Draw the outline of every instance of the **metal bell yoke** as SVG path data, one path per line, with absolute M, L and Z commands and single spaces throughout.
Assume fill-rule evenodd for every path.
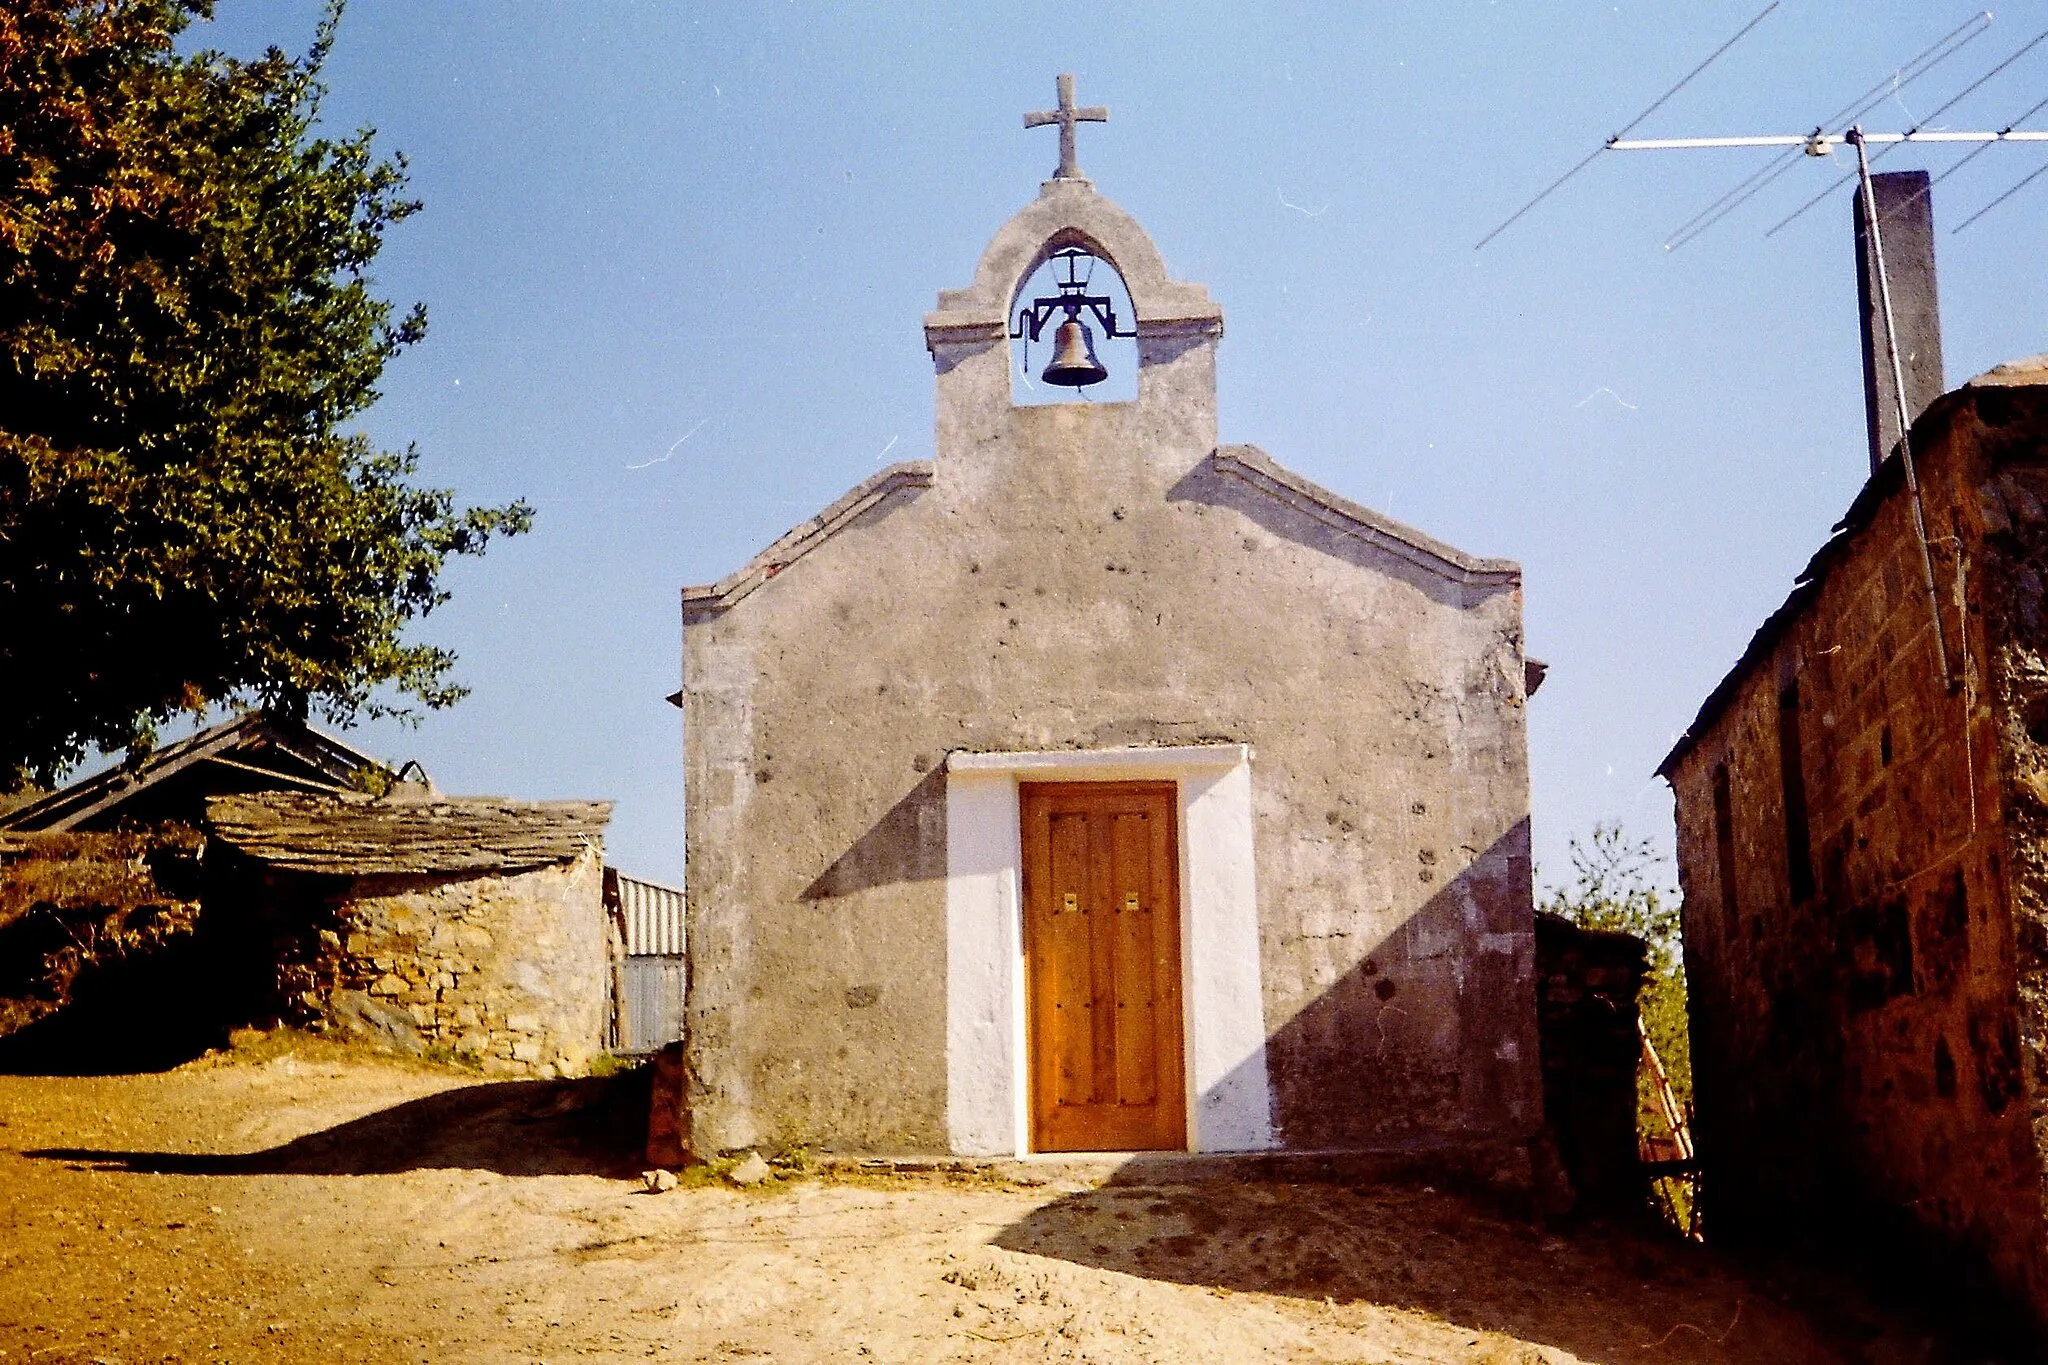
M 1066 315 L 1054 333 L 1054 355 L 1039 377 L 1047 384 L 1080 390 L 1105 380 L 1109 373 L 1096 354 L 1093 330 L 1081 319 L 1084 311 L 1092 314 L 1108 338 L 1135 338 L 1135 328 L 1120 327 L 1111 297 L 1087 292 L 1096 258 L 1082 247 L 1066 247 L 1051 254 L 1059 293 L 1036 298 L 1019 310 L 1010 338 L 1028 338 L 1027 345 L 1040 339 L 1044 326 L 1058 313 Z

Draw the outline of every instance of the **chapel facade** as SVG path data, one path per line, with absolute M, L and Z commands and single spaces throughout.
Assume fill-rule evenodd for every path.
M 689 975 L 678 1125 L 682 1146 L 705 1156 L 747 1148 L 1001 1156 L 1047 1151 L 1524 1148 L 1543 1123 L 1536 1018 L 1525 708 L 1528 685 L 1518 565 L 1469 555 L 1307 482 L 1253 447 L 1218 445 L 1215 359 L 1224 317 L 1203 286 L 1173 280 L 1149 236 L 1075 169 L 1067 118 L 1060 172 L 990 241 L 967 288 L 945 291 L 923 325 L 937 380 L 935 459 L 886 468 L 718 583 L 682 591 Z M 1013 402 L 1010 332 L 1023 285 L 1052 254 L 1076 247 L 1119 274 L 1136 314 L 1136 401 L 1030 405 Z

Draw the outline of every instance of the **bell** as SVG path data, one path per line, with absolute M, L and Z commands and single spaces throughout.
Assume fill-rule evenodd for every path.
M 1053 358 L 1040 377 L 1046 384 L 1080 388 L 1100 382 L 1107 377 L 1107 372 L 1094 353 L 1092 332 L 1079 320 L 1071 318 L 1059 325 L 1056 332 Z

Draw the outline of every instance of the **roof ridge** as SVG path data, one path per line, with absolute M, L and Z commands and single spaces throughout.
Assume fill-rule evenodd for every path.
M 1332 528 L 1382 548 L 1412 564 L 1456 582 L 1467 584 L 1519 584 L 1522 567 L 1512 559 L 1472 556 L 1417 529 L 1331 491 L 1278 463 L 1255 444 L 1219 445 L 1209 459 L 1219 472 L 1235 477 Z
M 793 527 L 734 572 L 709 585 L 687 586 L 681 590 L 685 613 L 716 613 L 725 611 L 769 579 L 846 528 L 862 514 L 902 488 L 929 488 L 935 479 L 935 463 L 929 459 L 896 463 L 870 476 L 819 513 Z
M 1880 508 L 1906 487 L 1902 461 L 1895 454 L 1887 457 L 1859 486 L 1846 511 L 1798 573 L 1788 594 L 1755 630 L 1734 663 L 1720 677 L 1652 774 L 1670 781 L 1679 762 L 1712 727 L 1743 686 L 1752 669 L 1778 643 L 1809 602 L 1822 589 L 1835 564 L 1874 521 Z M 1912 424 L 1912 451 L 1924 463 L 1946 448 L 1934 444 L 1934 434 L 1983 389 L 2001 387 L 2038 387 L 2037 381 L 2023 377 L 2043 372 L 2030 367 L 2031 357 L 2002 365 L 1936 397 Z M 2020 378 L 1995 378 L 2002 371 Z
M 0 817 L 0 829 L 68 829 L 192 764 L 236 747 L 240 742 L 266 730 L 281 739 L 280 725 L 295 725 L 318 744 L 326 745 L 361 764 L 373 764 L 378 761 L 303 721 L 284 721 L 260 708 L 251 708 L 149 752 L 133 769 L 119 759 Z M 39 824 L 56 813 L 52 823 Z

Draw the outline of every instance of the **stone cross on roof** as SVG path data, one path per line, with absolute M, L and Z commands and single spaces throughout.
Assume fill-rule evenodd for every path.
M 1024 126 L 1028 129 L 1057 123 L 1060 130 L 1060 162 L 1054 176 L 1058 179 L 1085 179 L 1078 167 L 1076 157 L 1076 124 L 1083 121 L 1107 122 L 1109 115 L 1105 106 L 1076 107 L 1073 102 L 1073 75 L 1064 73 L 1057 76 L 1057 92 L 1058 106 L 1056 110 L 1025 113 Z

